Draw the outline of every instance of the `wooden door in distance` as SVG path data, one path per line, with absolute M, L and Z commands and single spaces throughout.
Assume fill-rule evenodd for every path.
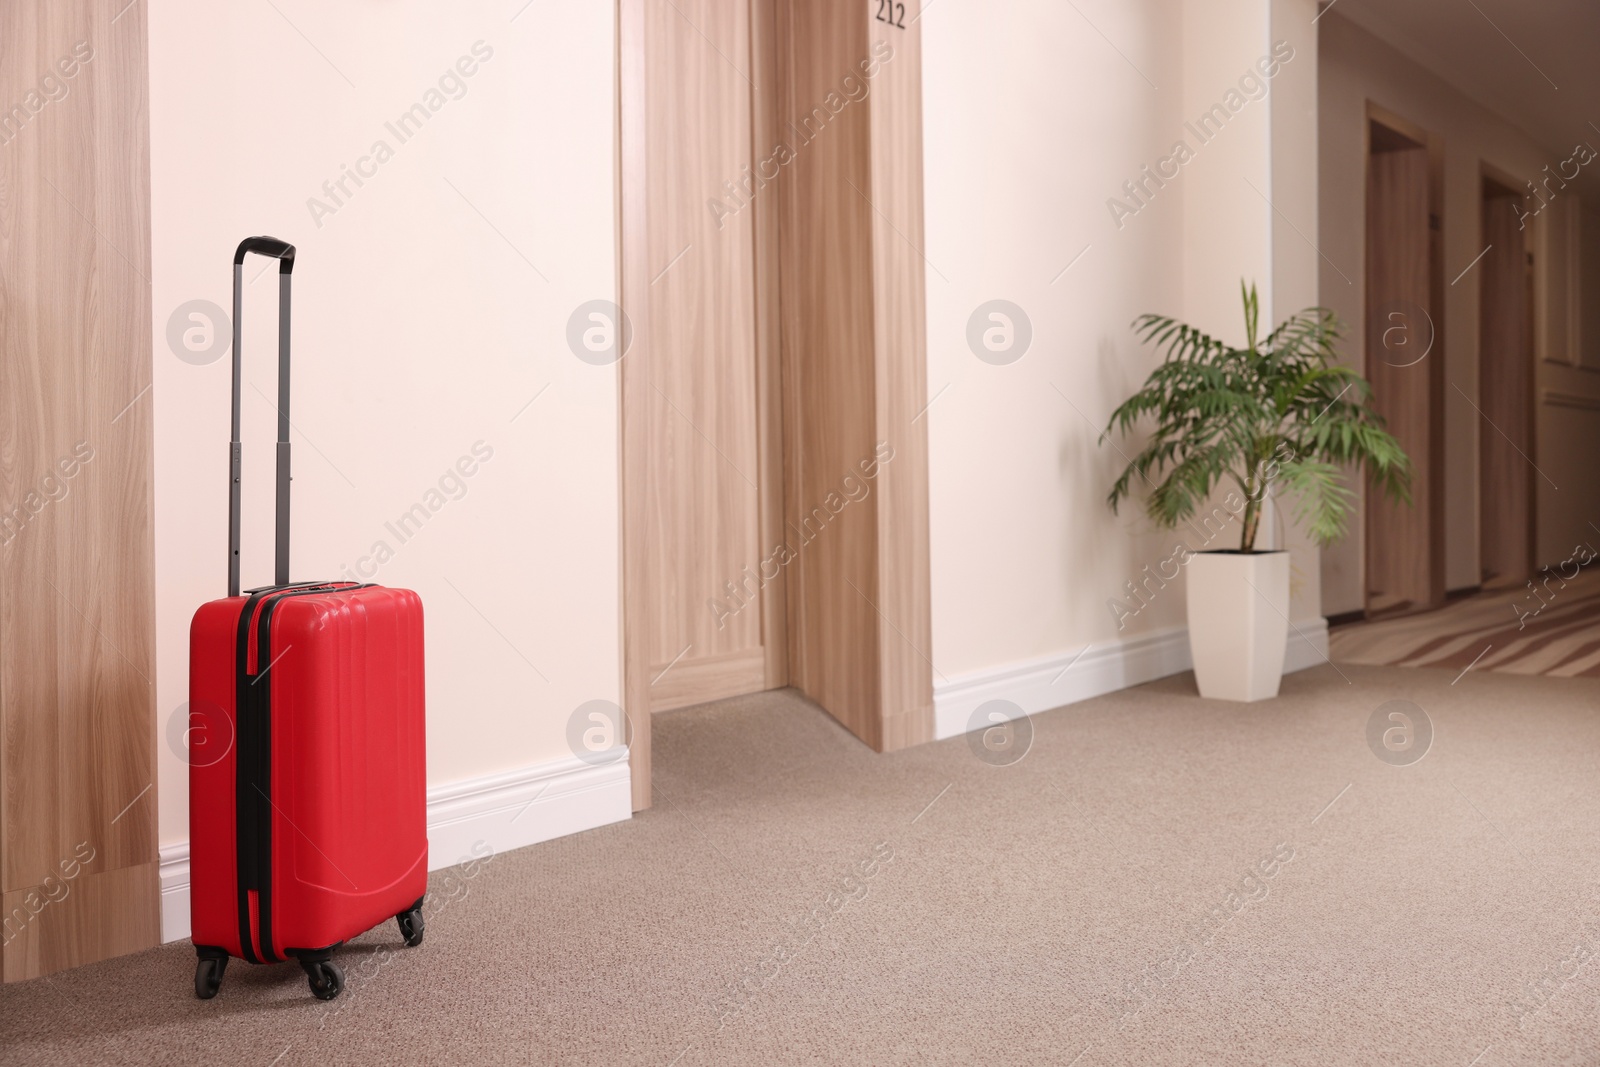
M 1522 196 L 1486 180 L 1482 214 L 1484 243 L 1490 248 L 1480 265 L 1479 436 L 1480 480 L 1480 577 L 1485 584 L 1518 584 L 1528 579 L 1532 566 L 1532 396 L 1531 308 L 1528 296 L 1527 249 L 1520 221 Z
M 624 515 L 636 553 L 633 572 L 624 572 L 627 639 L 646 678 L 629 683 L 633 706 L 656 712 L 786 684 L 784 568 L 771 549 L 781 540 L 781 455 L 774 317 L 768 314 L 764 296 L 776 282 L 758 237 L 766 218 L 752 145 L 762 100 L 754 88 L 762 57 L 752 45 L 752 6 L 744 0 L 632 0 L 624 6 L 625 75 L 643 83 L 642 125 L 631 128 L 624 114 L 625 159 L 638 194 L 624 200 L 623 305 L 633 324 L 632 349 L 623 360 L 625 433 L 633 433 L 626 458 Z
M 1415 340 L 1439 320 L 1431 305 L 1430 166 L 1428 148 L 1373 122 L 1367 186 L 1366 375 L 1373 388 L 1373 403 L 1412 462 L 1411 503 L 1395 502 L 1369 483 L 1366 494 L 1366 611 L 1430 607 L 1443 599 L 1443 588 L 1436 562 L 1441 550 L 1436 535 L 1435 422 L 1439 417 L 1433 380 L 1439 360 L 1419 357 Z

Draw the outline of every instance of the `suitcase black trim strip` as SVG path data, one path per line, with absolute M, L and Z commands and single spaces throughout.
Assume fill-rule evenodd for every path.
M 261 963 L 253 947 L 249 892 L 257 884 L 258 830 L 253 785 L 258 777 L 252 695 L 249 684 L 248 663 L 250 624 L 258 604 L 271 590 L 262 590 L 251 595 L 241 610 L 237 635 L 237 648 L 235 709 L 237 748 L 235 754 L 236 781 L 235 786 L 236 829 L 235 836 L 238 908 L 241 954 L 249 963 Z
M 236 825 L 240 940 L 245 959 L 252 963 L 282 961 L 272 948 L 272 855 L 271 718 L 271 619 L 279 603 L 291 597 L 357 590 L 369 585 L 348 583 L 309 585 L 301 584 L 265 588 L 251 596 L 240 613 L 236 706 L 238 750 L 236 757 Z M 259 930 L 260 953 L 254 952 L 249 894 L 253 889 L 257 896 L 255 927 Z M 248 672 L 251 628 L 254 622 L 257 636 L 257 674 Z

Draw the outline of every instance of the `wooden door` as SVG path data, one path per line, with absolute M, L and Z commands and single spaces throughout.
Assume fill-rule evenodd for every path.
M 1533 557 L 1532 374 L 1530 275 L 1526 237 L 1521 221 L 1523 198 L 1512 190 L 1486 179 L 1482 209 L 1484 243 L 1489 249 L 1480 265 L 1479 421 L 1480 495 L 1479 517 L 1481 577 L 1484 584 L 1520 584 L 1531 574 Z
M 775 550 L 782 537 L 782 457 L 771 241 L 757 241 L 772 226 L 770 196 L 754 145 L 770 121 L 771 99 L 756 88 L 771 81 L 764 50 L 751 44 L 765 32 L 764 4 L 723 0 L 626 0 L 622 6 L 623 146 L 622 305 L 632 324 L 632 347 L 623 359 L 625 699 L 630 720 L 637 807 L 648 805 L 648 732 L 639 716 L 786 684 L 785 562 Z
M 1434 308 L 1431 215 L 1431 162 L 1427 144 L 1372 122 L 1367 185 L 1366 374 L 1372 386 L 1374 404 L 1413 463 L 1411 503 L 1395 502 L 1370 485 L 1366 494 L 1366 600 L 1368 613 L 1432 606 L 1443 600 L 1443 559 L 1440 535 L 1441 492 L 1439 371 L 1443 363 L 1439 351 L 1419 359 L 1413 353 L 1419 336 L 1435 334 L 1441 317 Z M 1404 330 L 1413 348 L 1401 348 L 1393 342 Z
M 0 116 L 0 927 L 0 970 L 7 982 L 155 945 L 159 941 L 156 776 L 149 174 L 145 4 L 124 11 L 90 0 L 15 0 L 0 6 L 0 106 L 23 103 Z

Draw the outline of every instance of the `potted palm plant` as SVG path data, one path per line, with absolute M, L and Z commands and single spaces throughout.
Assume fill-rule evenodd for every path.
M 1127 436 L 1148 416 L 1155 420 L 1154 430 L 1114 484 L 1107 500 L 1113 511 L 1137 490 L 1147 488 L 1145 511 L 1158 526 L 1172 530 L 1211 502 L 1213 491 L 1227 487 L 1222 518 L 1240 520 L 1239 548 L 1192 552 L 1184 547 L 1190 648 L 1200 694 L 1209 698 L 1250 701 L 1276 696 L 1281 678 L 1289 623 L 1289 553 L 1255 549 L 1265 500 L 1278 487 L 1289 490 L 1296 520 L 1306 523 L 1312 539 L 1323 546 L 1342 537 L 1356 495 L 1340 474 L 1343 467 L 1356 466 L 1392 497 L 1409 502 L 1410 462 L 1370 403 L 1371 387 L 1356 371 L 1334 363 L 1341 329 L 1334 313 L 1321 307 L 1301 310 L 1258 341 L 1258 299 L 1255 287 L 1241 284 L 1247 344 L 1239 349 L 1166 316 L 1145 314 L 1133 322 L 1135 334 L 1164 352 L 1164 358 L 1139 391 L 1114 410 L 1100 443 L 1115 431 Z

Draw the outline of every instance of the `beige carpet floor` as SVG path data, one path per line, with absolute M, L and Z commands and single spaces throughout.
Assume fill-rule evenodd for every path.
M 1559 567 L 1541 574 L 1537 580 L 1524 585 L 1487 589 L 1428 612 L 1347 624 L 1334 628 L 1330 636 L 1330 651 L 1333 661 L 1379 665 L 1435 667 L 1459 672 L 1466 669 L 1600 679 L 1600 570 L 1592 567 L 1580 572 L 1573 566 L 1573 579 L 1563 580 Z
M 18 1064 L 356 1065 L 406 1063 L 542 1063 L 692 1067 L 699 1064 L 1442 1065 L 1600 1064 L 1600 894 L 1600 683 L 1589 680 L 1416 670 L 1338 666 L 1290 675 L 1279 700 L 1246 706 L 1200 701 L 1184 675 L 1034 717 L 1032 749 L 1012 766 L 985 763 L 964 738 L 877 757 L 791 692 L 773 693 L 665 715 L 656 722 L 658 805 L 635 820 L 495 857 L 432 906 L 425 946 L 400 952 L 390 927 L 365 936 L 342 952 L 352 982 L 339 1002 L 311 1000 L 298 968 L 232 966 L 217 1000 L 192 998 L 192 951 L 183 943 L 0 989 L 0 1063 Z M 1390 700 L 1411 700 L 1432 724 L 1431 748 L 1419 762 L 1396 767 L 1368 746 L 1369 719 Z

